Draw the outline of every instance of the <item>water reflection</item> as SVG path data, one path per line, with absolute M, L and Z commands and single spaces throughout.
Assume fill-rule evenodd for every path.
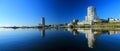
M 42 32 L 41 33 L 41 37 L 44 38 L 45 36 L 45 28 L 38 28 L 38 31 Z
M 93 48 L 93 47 L 95 43 L 95 34 L 92 29 L 79 29 L 81 28 L 72 29 L 68 28 L 68 31 L 70 31 L 74 34 L 72 35 L 76 35 L 75 36 L 79 33 L 84 33 L 86 37 L 86 38 L 88 41 L 88 46 L 89 48 Z
M 55 42 L 58 40 L 58 42 L 63 40 L 64 41 L 67 42 L 68 39 L 70 39 L 70 43 L 72 40 L 70 38 L 72 37 L 74 37 L 74 36 L 77 37 L 79 34 L 84 34 L 86 39 L 87 39 L 87 44 L 89 44 L 87 45 L 89 48 L 93 48 L 96 47 L 96 45 L 98 45 L 97 42 L 98 39 L 96 39 L 100 37 L 101 34 L 108 34 L 110 36 L 114 34 L 119 34 L 120 33 L 120 30 L 109 30 L 108 29 L 106 30 L 106 29 L 92 29 L 92 28 L 87 29 L 87 28 L 73 28 L 72 30 L 71 28 L 61 28 L 61 29 L 58 28 L 56 29 L 56 28 L 52 28 L 52 29 L 50 28 L 49 29 L 45 29 L 45 28 L 32 28 L 32 29 L 35 29 L 35 30 L 31 37 L 34 36 L 34 33 L 35 33 L 36 29 L 39 30 L 37 31 L 36 38 L 37 36 L 42 35 L 40 37 L 41 37 L 45 39 L 46 37 L 48 37 L 48 36 L 46 36 L 46 33 L 50 33 L 50 32 L 48 32 L 47 30 L 51 31 L 51 30 L 62 30 L 62 31 L 58 31 L 57 33 L 54 31 L 54 33 L 52 32 L 51 34 L 54 34 L 54 35 L 50 35 L 50 36 L 55 36 L 56 39 L 58 39 Z M 3 29 L 5 31 L 5 30 L 11 30 L 11 28 L 9 28 L 8 29 L 6 28 L 4 29 L 4 28 L 0 28 L 1 33 Z M 68 34 L 68 32 L 70 33 L 71 31 L 73 35 L 69 36 L 69 35 L 65 35 Z M 17 31 L 17 30 L 21 29 L 20 27 L 19 29 L 15 29 L 16 30 L 12 29 L 12 30 Z M 25 34 L 21 35 L 20 33 L 19 35 L 21 35 L 21 38 Z M 58 32 L 60 33 L 63 33 L 63 34 L 58 34 Z M 22 28 L 23 30 L 22 31 L 24 31 L 25 30 L 25 28 L 24 29 Z M 60 36 L 64 37 L 63 39 Z M 45 40 L 43 40 L 44 42 Z M 33 30 L 30 30 L 33 31 Z M 28 35 L 25 35 L 28 36 Z M 51 41 L 54 42 L 54 41 Z M 19 31 L 18 32 L 19 33 Z M 38 32 L 38 31 L 40 31 Z M 57 37 L 57 36 L 59 36 Z M 66 38 L 66 37 L 68 37 Z M 67 39 L 67 38 L 69 38 Z M 30 28 L 29 28 L 30 29 Z M 54 34 L 55 33 L 55 34 Z M 37 35 L 38 34 L 38 35 Z M 48 35 L 48 34 L 47 34 Z M 65 37 L 64 36 L 65 36 Z M 26 38 L 26 37 L 25 37 Z M 41 39 L 42 40 L 42 39 Z M 66 39 L 67 39 L 67 40 Z M 68 41 L 69 42 L 69 41 Z M 85 42 L 86 42 L 86 41 Z M 59 44 L 59 43 L 58 44 Z M 67 43 L 66 44 L 67 44 Z
M 89 48 L 93 48 L 95 46 L 96 42 L 96 40 L 101 34 L 108 33 L 109 35 L 118 34 L 120 33 L 120 30 L 106 30 L 100 29 L 96 29 L 88 28 L 90 29 L 80 28 L 73 28 L 75 29 L 68 28 L 67 30 L 73 33 L 74 36 L 79 35 L 77 34 L 81 33 L 85 34 L 85 36 L 88 41 L 88 46 Z

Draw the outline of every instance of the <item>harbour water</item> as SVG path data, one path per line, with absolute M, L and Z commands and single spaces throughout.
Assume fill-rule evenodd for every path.
M 120 31 L 118 30 L 102 30 L 86 29 L 79 28 L 77 29 L 72 29 L 68 28 L 62 29 L 38 29 L 34 28 L 30 29 L 10 29 L 0 28 L 0 51 L 120 51 Z

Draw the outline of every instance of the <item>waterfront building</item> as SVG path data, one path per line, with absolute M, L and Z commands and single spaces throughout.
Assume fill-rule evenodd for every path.
M 89 6 L 87 9 L 87 16 L 85 16 L 85 20 L 80 22 L 77 22 L 77 25 L 89 24 L 90 25 L 94 24 L 94 21 L 98 19 L 97 13 L 96 12 L 96 8 L 92 6 Z M 74 24 L 70 23 L 67 25 L 70 26 Z M 75 21 L 74 19 L 73 22 Z
M 87 16 L 85 16 L 85 20 L 84 21 L 77 23 L 80 24 L 90 24 L 90 25 L 94 24 L 94 20 L 98 19 L 98 17 L 96 13 L 96 8 L 92 6 L 89 6 L 87 9 Z
M 42 16 L 41 21 L 42 26 L 45 26 L 45 18 L 43 17 Z
M 109 18 L 108 17 L 108 21 L 111 22 L 120 22 L 120 20 L 119 19 Z
M 96 8 L 92 6 L 90 6 L 87 8 L 87 12 L 86 21 L 91 21 L 95 19 L 97 19 L 96 10 Z

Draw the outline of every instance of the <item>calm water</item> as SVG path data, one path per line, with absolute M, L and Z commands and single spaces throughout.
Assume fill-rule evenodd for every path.
M 120 31 L 113 31 L 101 30 L 85 29 L 79 29 L 81 28 L 77 29 L 48 29 L 44 30 L 40 29 L 15 29 L 17 30 L 11 29 L 6 29 L 0 28 L 0 51 L 64 51 L 62 50 L 67 51 L 120 51 Z

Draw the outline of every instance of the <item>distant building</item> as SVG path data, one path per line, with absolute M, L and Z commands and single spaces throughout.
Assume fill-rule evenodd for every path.
M 109 23 L 110 22 L 114 22 L 116 20 L 112 18 L 108 18 Z
M 41 21 L 42 26 L 45 26 L 45 18 L 43 17 L 42 16 Z
M 118 19 L 108 18 L 108 21 L 111 22 L 120 22 L 120 19 Z

